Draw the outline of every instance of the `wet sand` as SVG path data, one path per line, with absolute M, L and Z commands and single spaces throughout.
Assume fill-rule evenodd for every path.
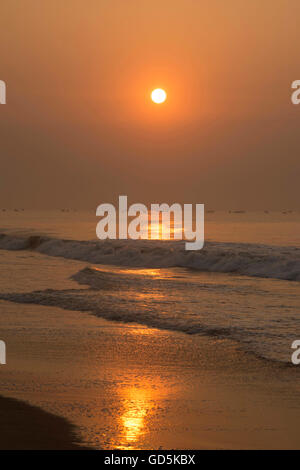
M 7 365 L 0 365 L 0 395 L 22 401 L 0 401 L 1 424 L 0 435 L 1 448 L 74 448 L 75 444 L 101 449 L 300 449 L 300 436 L 298 430 L 300 418 L 300 367 L 284 365 L 258 358 L 241 350 L 238 344 L 228 340 L 149 328 L 141 325 L 107 321 L 90 314 L 65 310 L 56 307 L 15 303 L 0 300 L 0 339 L 7 343 Z M 34 289 L 78 289 L 78 284 L 69 278 L 72 274 L 82 268 L 82 264 L 75 261 L 38 256 L 33 253 L 1 252 L 3 271 L 0 290 L 22 292 Z
M 189 335 L 147 328 L 142 326 L 108 322 L 87 314 L 33 305 L 19 305 L 2 301 L 0 305 L 1 314 L 0 337 L 7 342 L 7 365 L 0 367 L 2 395 L 24 400 L 41 408 L 46 412 L 12 401 L 0 401 L 2 435 L 6 427 L 11 430 L 1 442 L 1 448 L 74 448 L 74 441 L 99 449 L 257 449 L 300 448 L 298 425 L 300 419 L 299 394 L 299 369 L 275 364 L 259 359 L 240 350 L 237 345 L 230 341 Z M 61 419 L 66 418 L 75 428 Z

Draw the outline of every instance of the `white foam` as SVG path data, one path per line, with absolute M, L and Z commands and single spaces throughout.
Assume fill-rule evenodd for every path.
M 24 237 L 2 234 L 0 238 L 0 249 L 11 250 L 25 250 L 30 249 L 46 255 L 84 261 L 90 263 L 123 266 L 156 268 L 179 267 L 191 268 L 196 270 L 209 272 L 230 273 L 258 277 L 300 281 L 300 247 L 283 247 L 253 244 L 223 243 L 207 242 L 203 249 L 197 252 L 189 252 L 184 250 L 184 242 L 144 240 L 135 241 L 131 240 L 119 241 L 78 241 L 36 236 Z

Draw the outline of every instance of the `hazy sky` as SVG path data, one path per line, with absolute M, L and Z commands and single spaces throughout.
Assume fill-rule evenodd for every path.
M 7 83 L 7 105 L 0 105 L 0 207 L 53 208 L 63 207 L 94 208 L 102 202 L 114 202 L 119 194 L 127 194 L 132 202 L 199 202 L 216 209 L 264 209 L 299 208 L 300 142 L 300 106 L 291 105 L 291 82 L 300 78 L 299 32 L 300 0 L 0 0 L 0 79 Z M 150 102 L 150 91 L 158 86 L 168 92 L 168 102 L 159 106 Z

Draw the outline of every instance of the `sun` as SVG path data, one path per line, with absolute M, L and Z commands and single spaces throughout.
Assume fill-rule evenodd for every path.
M 154 103 L 159 104 L 160 104 L 166 101 L 167 96 L 166 92 L 162 89 L 158 88 L 158 89 L 153 90 L 151 94 L 151 98 Z

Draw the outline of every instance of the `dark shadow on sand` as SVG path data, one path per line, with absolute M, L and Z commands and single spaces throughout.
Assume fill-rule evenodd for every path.
M 83 450 L 84 446 L 76 443 L 75 429 L 73 425 L 63 418 L 56 416 L 41 409 L 18 400 L 13 399 L 0 396 L 0 450 Z

